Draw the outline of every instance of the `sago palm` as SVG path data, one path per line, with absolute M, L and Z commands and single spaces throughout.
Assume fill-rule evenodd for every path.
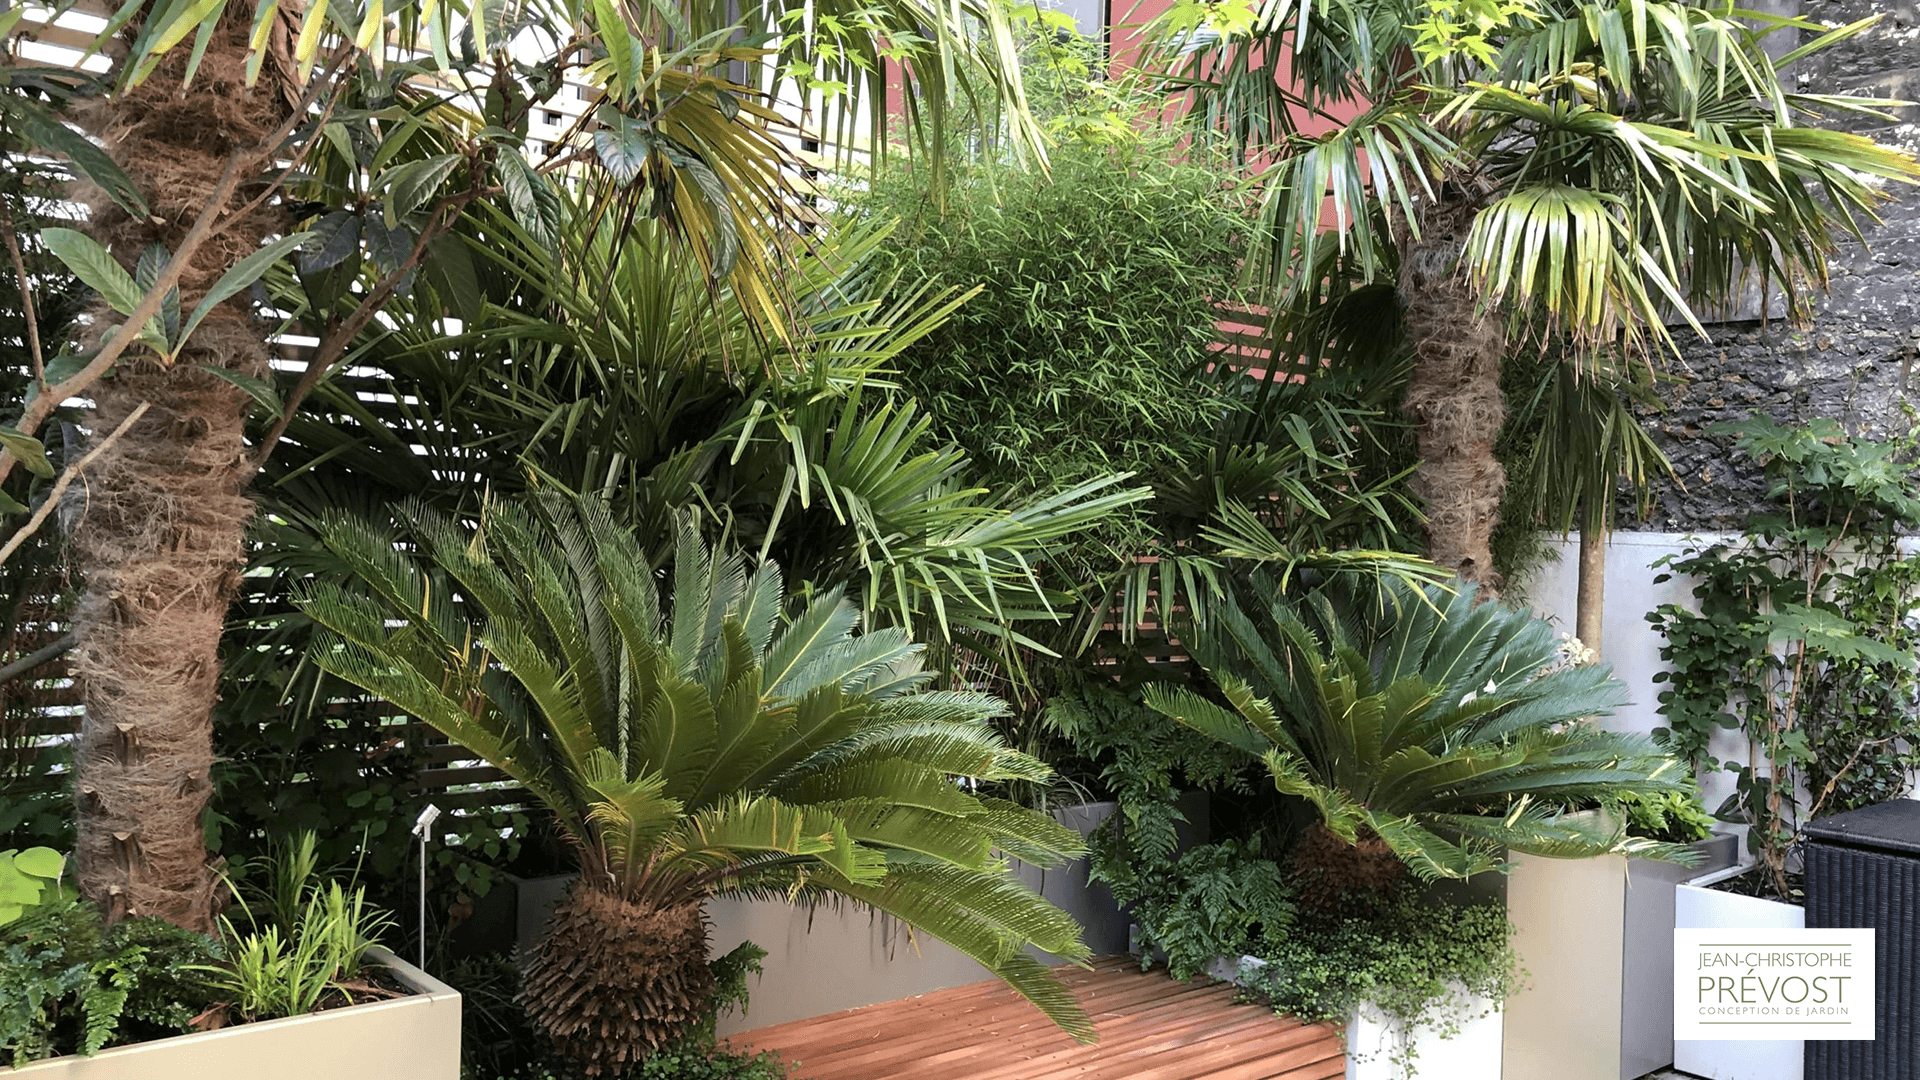
M 1413 485 L 1427 506 L 1430 558 L 1474 582 L 1494 584 L 1488 538 L 1497 520 L 1506 477 L 1492 447 L 1504 415 L 1499 369 L 1506 354 L 1548 336 L 1574 341 L 1590 358 L 1672 347 L 1670 320 L 1703 332 L 1697 317 L 1731 307 L 1749 282 L 1784 291 L 1790 302 L 1827 282 L 1826 257 L 1845 236 L 1860 237 L 1887 180 L 1912 183 L 1920 174 L 1912 156 L 1854 134 L 1808 126 L 1823 115 L 1872 113 L 1860 99 L 1784 92 L 1779 68 L 1847 41 L 1874 20 L 1828 29 L 1813 22 L 1664 0 L 1514 0 L 1467 9 L 1394 0 L 1236 0 L 1215 6 L 1180 0 L 1162 21 L 1165 62 L 1192 91 L 1190 116 L 1263 167 L 1260 255 L 1285 341 L 1328 302 L 1364 286 L 1397 285 L 1415 367 L 1403 408 L 1416 423 L 1423 464 Z M 1776 61 L 1762 46 L 1772 32 L 1816 35 Z M 1356 347 L 1380 338 L 1373 328 L 1349 322 L 1338 336 Z M 1197 49 L 1194 24 L 1205 17 L 1221 32 Z
M 1037 812 L 979 794 L 958 782 L 1044 779 L 1047 766 L 1007 747 L 986 722 L 1005 706 L 984 694 L 928 691 L 918 648 L 899 628 L 855 634 L 859 612 L 833 589 L 789 610 L 779 570 L 706 550 L 690 530 L 682 531 L 666 596 L 638 544 L 596 503 L 547 496 L 524 506 L 492 501 L 471 531 L 429 511 L 410 512 L 406 537 L 420 554 L 401 553 L 391 532 L 338 518 L 325 531 L 326 543 L 356 571 L 353 582 L 315 581 L 300 606 L 326 629 L 313 653 L 321 667 L 409 711 L 506 773 L 546 806 L 580 855 L 582 875 L 554 916 L 524 988 L 532 1019 L 592 1072 L 617 1071 L 663 1044 L 697 1013 L 710 990 L 703 902 L 719 894 L 815 901 L 837 895 L 899 918 L 974 957 L 1078 1037 L 1092 1034 L 1083 1012 L 1026 946 L 1075 960 L 1087 955 L 1073 920 L 1007 875 L 1000 852 L 1045 865 L 1081 849 L 1077 837 Z
M 1307 800 L 1318 816 L 1297 856 L 1310 886 L 1331 896 L 1355 889 L 1382 890 L 1409 868 L 1421 878 L 1463 878 L 1502 867 L 1504 849 L 1558 857 L 1580 857 L 1612 852 L 1670 854 L 1666 848 L 1630 838 L 1597 820 L 1565 816 L 1566 806 L 1620 793 L 1673 790 L 1684 783 L 1685 769 L 1644 737 L 1606 732 L 1588 721 L 1625 703 L 1625 687 L 1603 666 L 1556 666 L 1557 643 L 1548 623 L 1494 603 L 1477 603 L 1473 588 L 1414 587 L 1391 579 L 1353 589 L 1330 585 L 1293 600 L 1282 595 L 1275 580 L 1255 579 L 1246 598 L 1220 605 L 1208 627 L 1186 636 L 1186 644 L 1218 689 L 1210 695 L 1166 683 L 1147 689 L 1151 708 L 1262 761 L 1278 791 Z

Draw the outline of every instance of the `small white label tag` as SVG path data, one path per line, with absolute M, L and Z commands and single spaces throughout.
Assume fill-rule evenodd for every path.
M 1871 929 L 1688 929 L 1675 929 L 1675 1039 L 1686 1040 L 1872 1040 L 1875 1028 L 1875 931 Z

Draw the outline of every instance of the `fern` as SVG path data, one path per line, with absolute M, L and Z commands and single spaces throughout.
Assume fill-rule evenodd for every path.
M 0 1063 L 16 1066 L 64 1054 L 92 1054 L 106 1047 L 186 1032 L 194 1016 L 211 1000 L 211 990 L 189 970 L 216 957 L 215 945 L 205 937 L 146 919 L 132 919 L 105 929 L 94 909 L 68 901 L 41 908 L 0 931 Z

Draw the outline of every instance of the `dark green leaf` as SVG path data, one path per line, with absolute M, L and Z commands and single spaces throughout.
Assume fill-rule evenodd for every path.
M 499 158 L 498 174 L 514 217 L 536 243 L 546 246 L 557 242 L 562 218 L 562 206 L 558 195 L 553 191 L 545 177 L 533 169 L 517 149 L 503 149 Z
M 464 240 L 456 236 L 443 236 L 429 247 L 426 259 L 426 269 L 442 302 L 465 323 L 471 323 L 479 318 L 483 309 L 483 301 L 473 261 Z
M 601 126 L 595 133 L 595 145 L 601 161 L 617 185 L 625 188 L 642 174 L 653 148 L 653 139 L 640 125 L 610 107 L 602 106 L 594 113 Z
M 661 149 L 670 162 L 693 177 L 706 202 L 713 221 L 713 276 L 718 279 L 730 273 L 737 259 L 739 247 L 738 234 L 732 211 L 730 194 L 724 182 L 705 161 L 671 143 L 663 142 Z
M 305 234 L 298 233 L 279 238 L 244 258 L 227 270 L 202 299 L 182 329 L 180 336 L 182 343 L 217 305 L 248 288 L 281 259 L 307 241 Z
M 42 229 L 41 237 L 47 248 L 83 282 L 102 296 L 114 310 L 123 315 L 130 315 L 138 306 L 144 294 L 124 268 L 97 241 L 75 230 L 64 228 Z
M 429 203 L 450 174 L 464 159 L 458 154 L 440 154 L 401 165 L 390 171 L 386 179 L 388 198 L 386 205 L 386 216 L 389 224 L 397 223 L 413 211 Z
M 339 210 L 328 213 L 320 218 L 306 233 L 307 240 L 299 260 L 299 272 L 303 275 L 311 275 L 338 265 L 359 251 L 361 229 L 359 216 L 351 211 Z
M 64 156 L 80 174 L 101 188 L 122 209 L 139 219 L 151 218 L 151 213 L 130 177 L 101 149 L 84 136 L 30 104 L 16 101 L 10 101 L 8 109 L 28 142 Z

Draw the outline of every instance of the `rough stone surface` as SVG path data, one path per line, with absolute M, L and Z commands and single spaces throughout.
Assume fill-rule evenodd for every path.
M 1833 416 L 1855 432 L 1882 436 L 1907 426 L 1906 406 L 1920 391 L 1920 190 L 1894 186 L 1897 201 L 1883 207 L 1884 224 L 1868 232 L 1868 245 L 1847 241 L 1831 262 L 1831 293 L 1814 299 L 1811 321 L 1795 326 L 1784 320 L 1736 322 L 1708 326 L 1712 341 L 1689 343 L 1675 382 L 1663 390 L 1666 408 L 1645 418 L 1675 464 L 1681 483 L 1662 485 L 1647 515 L 1623 502 L 1620 519 L 1625 526 L 1668 531 L 1719 530 L 1737 527 L 1762 492 L 1758 467 L 1730 459 L 1727 438 L 1708 435 L 1710 426 L 1764 412 L 1789 423 Z M 1920 0 L 1802 0 L 1801 15 L 1828 25 L 1840 25 L 1875 13 L 1884 17 L 1873 29 L 1789 70 L 1801 91 L 1920 101 Z M 1920 150 L 1920 107 L 1906 107 L 1892 124 L 1851 118 L 1840 126 L 1910 150 Z

